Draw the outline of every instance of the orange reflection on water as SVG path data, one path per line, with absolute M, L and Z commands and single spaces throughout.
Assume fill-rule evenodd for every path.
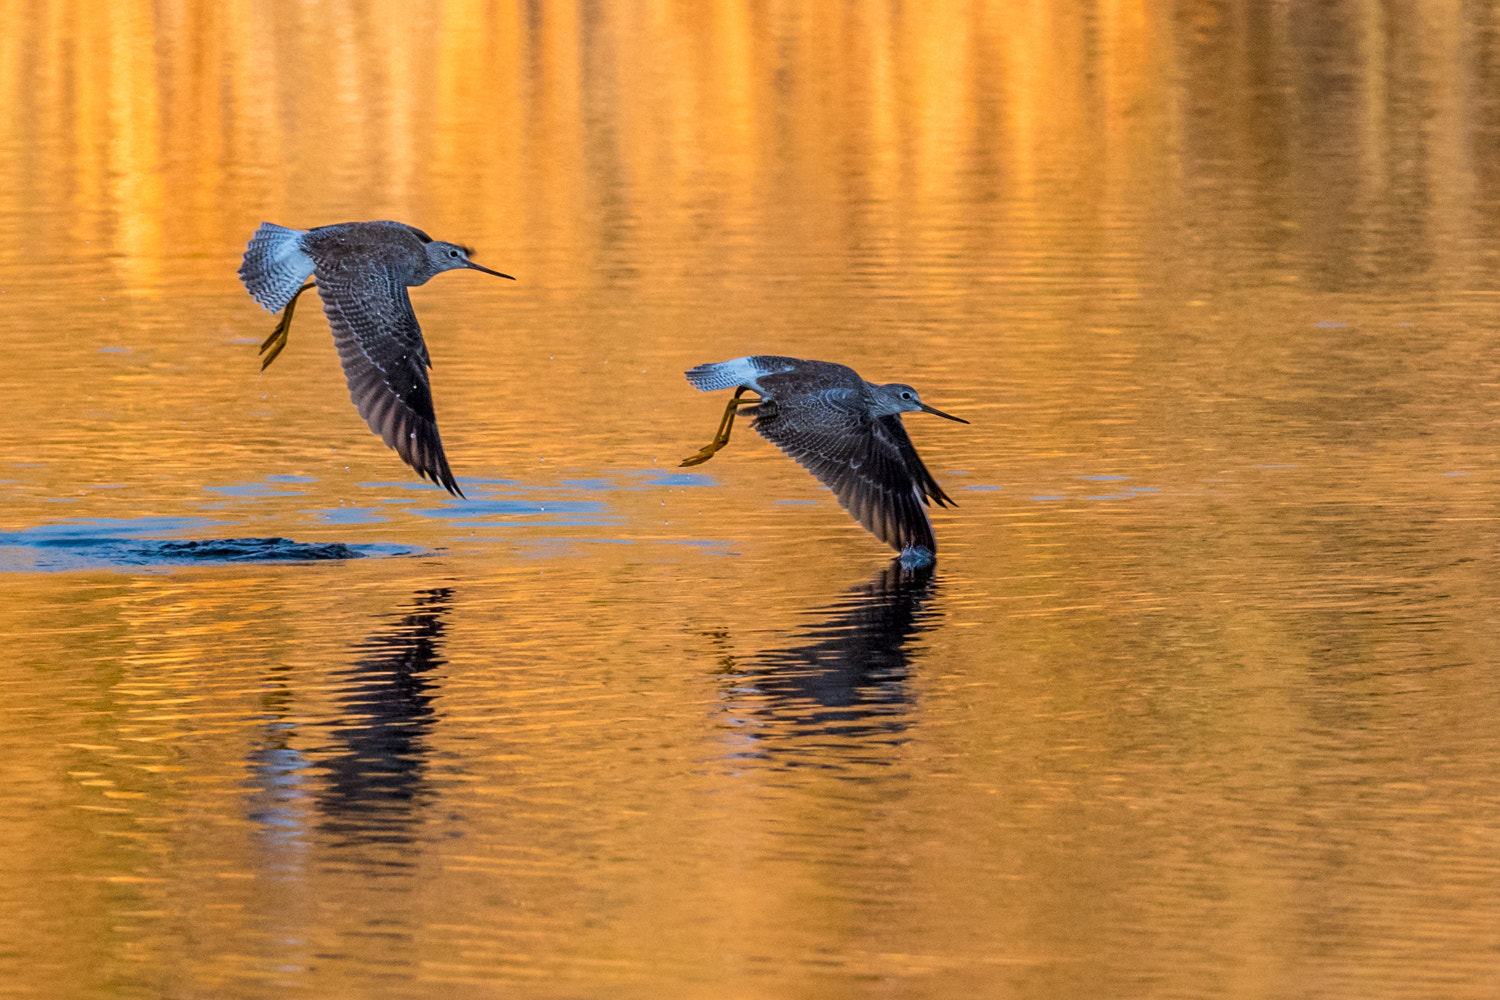
M 1500 196 L 1500 18 L 1471 4 L 947 3 L 255 3 L 0 4 L 0 385 L 12 434 L 1 473 L 7 550 L 67 556 L 71 539 L 37 529 L 402 544 L 418 554 L 327 565 L 173 567 L 151 564 L 1 576 L 0 620 L 13 643 L 1 835 L 14 869 L 0 878 L 0 971 L 34 992 L 253 993 L 271 982 L 328 995 L 561 988 L 614 996 L 1283 994 L 1488 996 L 1495 977 L 1495 579 L 1493 318 Z M 471 502 L 423 489 L 353 412 L 324 319 L 305 306 L 281 361 L 259 374 L 255 349 L 272 326 L 234 277 L 245 239 L 262 219 L 298 226 L 379 216 L 408 220 L 521 280 L 452 273 L 416 291 L 444 439 Z M 969 427 L 912 416 L 911 437 L 960 507 L 935 513 L 942 558 L 934 578 L 902 588 L 883 551 L 799 468 L 744 426 L 713 463 L 689 474 L 676 464 L 708 439 L 724 403 L 685 386 L 686 366 L 760 351 L 844 360 L 872 379 L 910 381 Z

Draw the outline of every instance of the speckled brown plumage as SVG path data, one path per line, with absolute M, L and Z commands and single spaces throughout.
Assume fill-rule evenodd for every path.
M 335 224 L 304 231 L 264 223 L 251 240 L 239 273 L 253 298 L 271 311 L 291 310 L 306 278 L 313 277 L 332 329 L 352 401 L 370 428 L 413 469 L 461 498 L 463 494 L 449 467 L 438 430 L 428 376 L 431 360 L 407 291 L 445 270 L 468 268 L 510 278 L 468 260 L 468 248 L 431 239 L 422 231 L 395 221 Z M 274 358 L 284 342 L 287 315 L 262 350 L 281 337 L 265 363 Z
M 936 542 L 926 507 L 934 500 L 941 506 L 954 505 L 923 463 L 904 428 L 900 414 L 919 410 L 967 423 L 924 404 L 910 386 L 902 384 L 876 385 L 863 379 L 853 369 L 840 364 L 776 356 L 753 356 L 698 366 L 687 373 L 690 383 L 706 391 L 737 386 L 757 392 L 761 400 L 738 411 L 754 418 L 752 427 L 827 485 L 845 509 L 870 532 L 899 552 L 921 550 L 935 555 Z M 721 439 L 683 464 L 698 464 L 727 442 L 733 403 Z

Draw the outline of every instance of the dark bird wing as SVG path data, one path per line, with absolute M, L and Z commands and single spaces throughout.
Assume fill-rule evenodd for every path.
M 438 432 L 427 370 L 431 362 L 405 286 L 375 271 L 349 269 L 327 279 L 318 274 L 316 281 L 332 329 L 353 403 L 370 428 L 413 469 L 458 496 L 464 496 L 450 470 Z
M 897 415 L 873 417 L 853 400 L 811 394 L 756 407 L 753 427 L 832 490 L 843 507 L 862 525 L 898 552 L 914 546 L 936 553 L 936 542 L 926 508 L 929 497 L 942 505 L 952 504 L 920 459 Z

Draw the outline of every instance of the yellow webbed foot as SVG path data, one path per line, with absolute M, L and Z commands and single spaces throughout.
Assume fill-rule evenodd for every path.
M 304 292 L 316 286 L 312 283 L 306 283 L 293 296 L 283 311 L 277 324 L 270 335 L 262 344 L 259 351 L 263 356 L 261 371 L 265 370 L 283 350 L 287 343 L 290 323 L 293 317 L 297 300 Z
M 728 442 L 736 411 L 739 406 L 759 402 L 759 399 L 745 400 L 741 399 L 742 394 L 747 391 L 745 387 L 739 387 L 727 405 L 719 426 L 712 441 L 697 453 L 682 461 L 678 467 L 689 467 L 704 463 L 725 446 Z
M 719 450 L 726 445 L 728 441 L 715 441 L 702 449 L 694 455 L 683 460 L 678 467 L 687 467 L 699 465 L 709 460 Z

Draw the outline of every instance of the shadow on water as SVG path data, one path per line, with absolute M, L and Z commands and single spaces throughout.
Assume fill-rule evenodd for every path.
M 798 629 L 793 646 L 765 651 L 744 662 L 728 661 L 727 709 L 748 745 L 733 756 L 774 759 L 789 766 L 841 766 L 858 762 L 887 762 L 889 748 L 900 744 L 908 725 L 908 641 L 926 628 L 931 613 L 924 608 L 935 589 L 933 567 L 907 568 L 894 560 L 870 581 L 849 590 L 836 602 L 807 612 L 819 621 Z
M 361 656 L 338 679 L 336 691 L 343 714 L 328 756 L 320 755 L 318 767 L 328 773 L 328 782 L 317 798 L 323 830 L 333 835 L 337 843 L 408 843 L 426 797 L 425 767 L 428 735 L 433 724 L 435 691 L 428 674 L 443 662 L 441 648 L 452 591 L 437 589 L 418 593 L 414 609 L 394 623 L 375 632 L 356 647 Z

